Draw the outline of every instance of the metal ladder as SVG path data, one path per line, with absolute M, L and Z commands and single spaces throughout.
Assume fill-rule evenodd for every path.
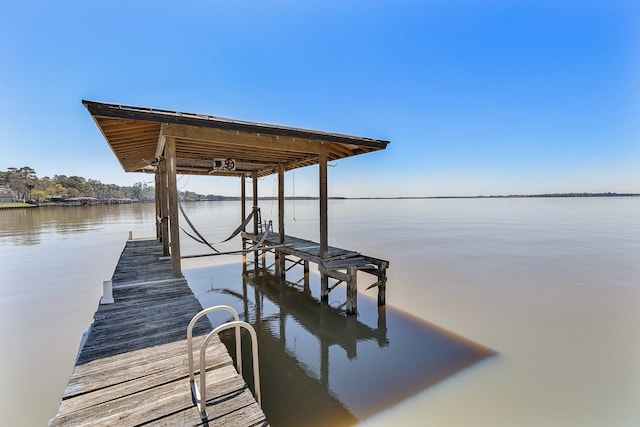
M 236 354 L 236 369 L 241 376 L 242 374 L 241 328 L 247 329 L 251 337 L 252 347 L 252 360 L 256 402 L 261 406 L 260 381 L 257 340 L 257 336 L 253 327 L 246 322 L 239 320 L 238 314 L 232 307 L 225 305 L 219 305 L 202 310 L 193 317 L 187 328 L 187 336 L 190 388 L 193 401 L 196 403 L 202 419 L 207 419 L 206 406 L 206 349 L 212 337 L 225 330 L 235 328 Z M 195 383 L 193 352 L 193 341 L 192 343 L 193 328 L 198 320 L 205 315 L 217 311 L 226 311 L 232 314 L 234 320 L 223 324 L 215 328 L 206 336 L 201 345 L 200 350 L 200 377 L 199 386 Z

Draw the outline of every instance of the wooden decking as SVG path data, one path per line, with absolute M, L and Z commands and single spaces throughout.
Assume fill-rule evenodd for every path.
M 387 280 L 386 271 L 389 266 L 388 261 L 364 255 L 350 250 L 329 246 L 327 258 L 323 259 L 321 255 L 321 247 L 319 243 L 308 240 L 286 235 L 282 242 L 278 233 L 268 232 L 264 241 L 262 233 L 255 234 L 244 232 L 242 234 L 243 239 L 255 243 L 263 242 L 261 248 L 257 248 L 258 251 L 274 251 L 276 258 L 276 269 L 284 283 L 286 272 L 296 265 L 302 264 L 306 275 L 309 269 L 309 262 L 316 263 L 322 276 L 321 285 L 321 300 L 326 301 L 330 292 L 340 283 L 346 283 L 347 291 L 345 304 L 347 314 L 357 314 L 357 272 L 362 271 L 375 277 L 375 282 L 366 289 L 378 287 L 378 305 L 386 305 L 386 286 Z M 335 283 L 329 285 L 328 278 L 335 279 Z M 286 261 L 293 262 L 290 266 L 286 268 Z M 286 256 L 298 258 L 290 261 Z M 259 261 L 256 256 L 256 266 Z
M 267 425 L 266 418 L 243 379 L 236 371 L 225 346 L 215 336 L 207 354 L 207 419 L 202 420 L 198 410 L 192 401 L 188 376 L 186 329 L 191 318 L 202 308 L 188 286 L 186 279 L 172 277 L 170 260 L 161 258 L 162 246 L 155 240 L 129 240 L 113 275 L 113 304 L 99 306 L 86 341 L 78 356 L 77 362 L 63 396 L 58 415 L 49 422 L 49 426 L 89 426 L 106 425 L 129 426 L 152 425 L 156 426 L 237 425 L 246 426 Z M 194 328 L 194 348 L 198 348 L 203 338 L 212 328 L 205 316 Z M 200 364 L 195 354 L 195 367 Z

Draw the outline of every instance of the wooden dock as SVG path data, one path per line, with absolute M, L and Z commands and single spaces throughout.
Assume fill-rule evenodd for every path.
M 85 342 L 80 352 L 60 405 L 58 414 L 49 422 L 49 426 L 95 426 L 102 425 L 135 426 L 147 425 L 160 426 L 232 425 L 247 426 L 268 425 L 266 418 L 243 379 L 236 371 L 229 353 L 218 337 L 214 337 L 207 353 L 207 419 L 203 420 L 191 397 L 189 382 L 186 330 L 190 319 L 202 309 L 183 277 L 176 278 L 172 275 L 171 260 L 162 257 L 163 246 L 155 240 L 128 240 L 112 278 L 114 304 L 100 304 Z M 194 348 L 198 348 L 204 337 L 213 328 L 205 317 L 194 328 Z M 197 351 L 194 366 L 199 366 Z
M 256 252 L 274 252 L 276 257 L 275 270 L 285 284 L 286 280 L 286 272 L 298 264 L 303 266 L 305 277 L 309 276 L 309 262 L 316 263 L 321 274 L 321 301 L 327 301 L 330 292 L 341 283 L 346 283 L 346 298 L 345 305 L 347 314 L 357 314 L 357 272 L 361 271 L 373 276 L 376 280 L 367 289 L 378 287 L 378 305 L 383 306 L 386 302 L 386 286 L 387 280 L 386 271 L 389 266 L 388 261 L 364 255 L 360 253 L 328 245 L 327 256 L 323 258 L 321 243 L 286 235 L 282 239 L 280 233 L 268 232 L 266 237 L 261 233 L 255 233 L 242 232 L 243 247 L 247 246 L 246 241 L 261 245 L 256 248 L 255 264 L 260 263 Z M 329 278 L 334 279 L 335 283 L 329 285 Z M 286 266 L 287 260 L 291 264 Z

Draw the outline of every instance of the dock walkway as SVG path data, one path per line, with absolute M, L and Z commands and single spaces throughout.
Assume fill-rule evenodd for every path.
M 189 288 L 186 279 L 172 277 L 170 260 L 162 258 L 162 245 L 155 240 L 128 240 L 113 275 L 113 304 L 99 305 L 85 343 L 80 352 L 57 414 L 49 423 L 49 427 L 110 425 L 127 426 L 153 425 L 158 426 L 233 425 L 251 426 L 268 424 L 265 416 L 243 379 L 236 371 L 226 348 L 215 336 L 207 353 L 207 419 L 203 421 L 192 400 L 189 386 L 186 330 L 190 319 L 203 308 Z M 204 337 L 212 328 L 205 316 L 194 328 L 194 348 L 198 348 Z M 194 366 L 199 366 L 197 351 Z

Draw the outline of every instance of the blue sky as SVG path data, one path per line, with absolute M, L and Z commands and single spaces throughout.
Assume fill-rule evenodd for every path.
M 396 196 L 510 194 L 564 192 L 640 192 L 640 8 L 630 1 L 342 1 L 204 1 L 157 2 L 147 1 L 24 1 L 0 2 L 0 169 L 30 165 L 40 177 L 58 174 L 77 175 L 123 185 L 152 180 L 151 175 L 125 174 L 81 103 L 82 99 L 193 112 L 391 140 L 386 151 L 339 161 L 328 173 L 331 196 Z M 185 177 L 178 182 L 182 189 L 211 194 L 239 195 L 239 179 Z M 287 173 L 287 193 L 299 195 L 317 195 L 316 168 Z M 261 180 L 261 195 L 274 193 L 272 178 Z

